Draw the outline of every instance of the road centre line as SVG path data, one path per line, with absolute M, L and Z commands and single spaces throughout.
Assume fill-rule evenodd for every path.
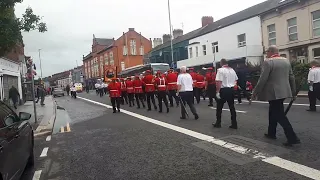
M 48 137 L 47 135 L 46 141 L 51 141 L 51 135 L 49 135 Z
M 247 113 L 247 111 L 236 110 L 236 112 L 241 113 Z M 230 109 L 221 109 L 225 111 L 230 111 Z M 212 107 L 209 108 L 216 110 L 218 108 Z
M 40 156 L 41 157 L 46 157 L 47 155 L 48 149 L 50 148 L 46 147 L 42 150 L 42 152 Z
M 42 170 L 38 170 L 37 172 L 36 170 L 32 179 L 33 180 L 39 180 L 41 176 Z
M 262 161 L 275 166 L 288 170 L 295 173 L 312 179 L 319 180 L 320 178 L 320 171 L 316 169 L 312 168 L 296 163 L 262 152 L 252 149 L 237 145 L 223 140 L 217 139 L 213 137 L 187 129 L 167 123 L 154 119 L 135 113 L 126 110 L 120 111 L 126 114 L 148 122 L 164 127 L 198 139 L 209 142 L 238 153 L 248 155 L 253 158 L 262 160 Z M 100 105 L 108 108 L 112 108 L 111 106 L 88 99 L 80 97 L 78 98 L 98 105 Z

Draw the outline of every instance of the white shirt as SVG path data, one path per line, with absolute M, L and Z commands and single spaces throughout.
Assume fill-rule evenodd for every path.
M 74 91 L 75 93 L 76 89 L 75 87 L 71 87 L 70 89 L 73 93 Z
M 235 86 L 235 84 L 238 79 L 236 73 L 233 68 L 229 67 L 221 67 L 223 68 L 219 68 L 216 75 L 216 81 L 221 81 L 222 83 L 221 89 L 222 88 L 230 88 Z
M 312 81 L 314 83 L 320 83 L 320 67 L 314 67 L 316 68 L 312 68 L 309 72 L 308 77 L 308 82 Z
M 181 87 L 180 92 L 193 91 L 193 80 L 190 74 L 188 73 L 181 73 L 183 74 L 179 74 L 177 81 L 177 84 L 180 85 L 181 85 Z

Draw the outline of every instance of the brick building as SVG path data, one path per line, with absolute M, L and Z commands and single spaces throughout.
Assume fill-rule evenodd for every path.
M 150 38 L 150 40 L 142 36 L 141 33 L 136 32 L 133 27 L 128 29 L 130 30 L 117 39 L 112 41 L 111 40 L 103 39 L 103 40 L 109 42 L 103 44 L 99 38 L 99 42 L 94 36 L 92 48 L 92 52 L 83 58 L 84 69 L 86 81 L 90 84 L 94 83 L 96 79 L 103 78 L 104 76 L 104 66 L 108 65 L 112 67 L 116 67 L 118 73 L 119 72 L 129 67 L 143 64 L 143 58 L 145 54 L 149 52 L 152 48 L 152 43 Z

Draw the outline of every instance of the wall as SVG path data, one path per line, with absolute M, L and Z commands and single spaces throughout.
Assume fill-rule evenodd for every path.
M 296 3 L 293 5 L 286 7 L 265 15 L 261 17 L 262 19 L 262 23 L 263 43 L 265 47 L 269 47 L 268 34 L 269 36 L 267 26 L 272 25 L 270 24 L 275 24 L 276 32 L 276 45 L 281 49 L 285 49 L 297 46 L 305 45 L 306 44 L 318 42 L 320 41 L 320 37 L 313 37 L 312 26 L 312 16 L 311 14 L 313 11 L 320 10 L 320 0 L 310 0 L 303 3 Z M 296 17 L 297 19 L 297 24 L 298 40 L 289 42 L 288 31 L 288 25 L 287 20 Z
M 189 59 L 183 60 L 177 63 L 178 67 L 185 66 L 194 66 L 198 65 L 211 63 L 216 62 L 221 60 L 219 59 L 225 58 L 229 60 L 234 59 L 245 57 L 251 57 L 247 59 L 255 61 L 260 60 L 263 53 L 262 39 L 261 32 L 261 22 L 259 17 L 253 17 L 253 18 L 237 23 L 215 31 L 193 39 L 189 40 L 189 44 L 194 44 L 188 46 L 188 55 Z M 238 47 L 238 35 L 246 33 L 246 46 L 242 47 Z M 218 42 L 218 52 L 213 54 L 212 45 L 213 42 Z M 206 45 L 206 50 L 207 54 L 203 56 L 202 45 Z M 198 46 L 199 52 L 199 56 L 196 58 L 196 46 Z M 190 59 L 190 53 L 189 48 L 192 47 L 193 55 Z

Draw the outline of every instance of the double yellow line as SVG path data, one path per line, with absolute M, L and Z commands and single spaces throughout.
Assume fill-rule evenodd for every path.
M 65 127 L 63 126 L 61 127 L 60 132 L 62 133 L 67 132 L 71 132 L 70 124 L 68 122 L 66 126 L 66 130 L 65 132 Z

